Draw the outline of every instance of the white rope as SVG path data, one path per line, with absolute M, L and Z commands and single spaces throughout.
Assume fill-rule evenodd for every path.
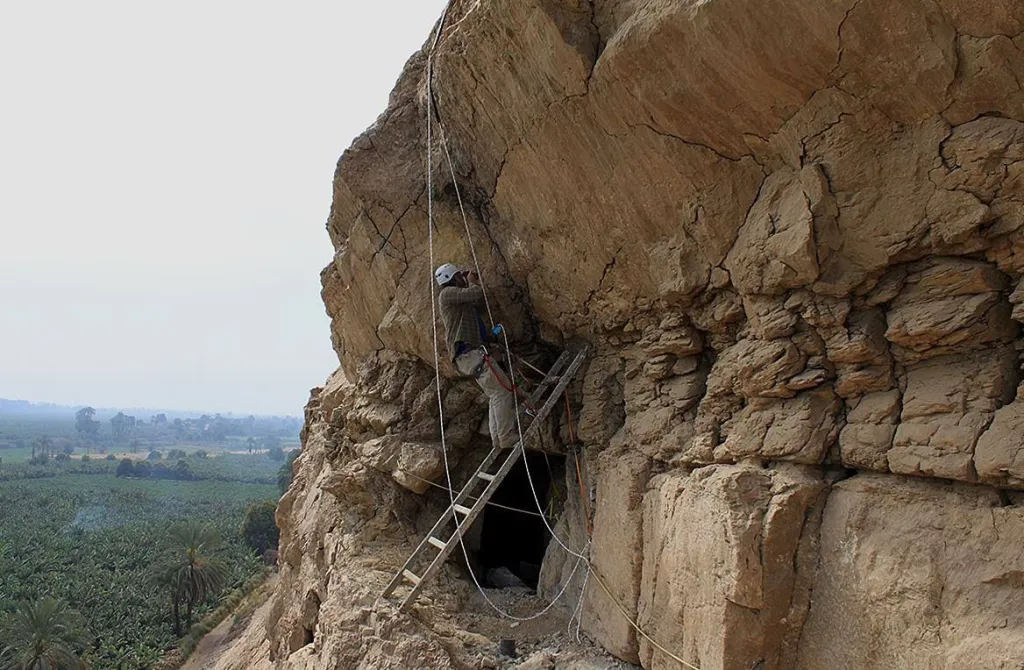
M 583 558 L 582 554 L 572 549 L 559 537 L 543 515 L 544 511 L 543 506 L 539 499 L 525 454 L 525 442 L 520 413 L 518 395 L 512 391 L 519 442 L 523 451 L 523 461 L 533 498 L 547 530 L 564 551 L 577 558 Z M 439 120 L 440 139 L 446 155 L 457 199 L 459 203 L 469 244 L 480 281 L 481 288 L 486 300 L 486 291 L 478 263 L 466 212 L 462 205 L 462 199 L 449 149 L 443 123 Z M 501 332 L 506 353 L 506 360 L 511 361 L 513 358 L 508 339 L 506 329 L 502 328 Z M 509 365 L 510 381 L 513 389 L 517 388 L 514 366 Z M 490 309 L 488 304 L 488 311 L 490 316 Z M 493 317 L 491 319 L 493 325 Z
M 441 385 L 436 311 L 435 281 L 433 274 L 435 263 L 433 239 L 432 124 L 433 101 L 432 80 L 433 53 L 439 42 L 450 1 L 442 15 L 436 35 L 427 58 L 426 72 L 427 80 L 427 164 L 429 271 L 433 340 L 433 351 L 443 459 L 451 504 L 454 509 L 455 499 L 447 453 Z M 533 497 L 546 529 L 564 550 L 578 559 L 559 593 L 543 610 L 529 617 L 517 617 L 501 609 L 489 597 L 470 567 L 469 571 L 475 585 L 490 607 L 504 617 L 521 622 L 529 621 L 540 617 L 552 608 L 566 591 L 581 563 L 586 563 L 588 567 L 587 579 L 594 567 L 584 553 L 573 551 L 561 540 L 547 521 L 532 478 L 526 456 L 517 394 L 513 392 L 517 427 L 521 454 Z M 486 303 L 486 292 L 461 196 L 443 126 L 439 119 L 438 123 L 442 142 L 448 162 L 472 254 Z M 639 626 L 616 600 L 599 575 L 595 574 L 595 578 L 621 613 L 635 630 L 659 650 L 691 670 L 700 670 L 660 645 Z M 460 544 L 467 566 L 470 566 L 469 554 L 464 542 L 459 516 L 453 512 Z M 508 361 L 513 360 L 506 331 L 501 329 Z M 514 366 L 510 365 L 510 378 L 512 389 L 516 388 Z M 592 537 L 582 551 L 589 552 Z M 488 315 L 494 325 L 489 303 L 487 303 Z
M 486 288 L 483 281 L 481 270 L 469 226 L 468 222 L 468 218 L 466 214 L 453 163 L 449 149 L 443 124 L 439 120 L 438 125 L 442 144 L 447 160 L 458 203 L 463 220 L 470 249 L 475 268 L 479 279 L 489 320 L 492 327 L 496 325 L 488 297 Z
M 524 433 L 521 420 L 518 396 L 513 390 L 513 396 L 517 429 L 520 447 L 523 451 L 523 463 L 531 489 L 531 493 L 546 529 L 559 545 L 569 554 L 579 559 L 584 559 L 584 555 L 570 548 L 555 532 L 544 516 L 544 509 L 538 495 L 525 453 L 525 444 Z M 468 218 L 462 205 L 461 195 L 445 133 L 443 123 L 439 120 L 440 139 L 446 155 L 460 209 L 472 255 L 477 266 L 477 272 L 482 290 L 486 298 L 486 291 L 480 271 L 468 222 Z M 506 360 L 511 361 L 512 355 L 506 329 L 502 328 L 501 332 L 506 353 Z M 510 381 L 513 389 L 517 388 L 514 367 L 510 365 Z
M 523 461 L 532 495 L 545 527 L 552 537 L 564 551 L 578 559 L 573 571 L 555 600 L 550 603 L 544 612 L 548 610 L 566 590 L 580 563 L 584 562 L 588 565 L 587 581 L 594 567 L 586 555 L 589 551 L 592 539 L 588 541 L 582 552 L 577 552 L 570 548 L 557 534 L 548 522 L 538 495 L 525 453 L 524 431 L 522 427 L 517 393 L 513 393 L 517 429 L 519 437 L 519 449 L 523 450 Z M 687 662 L 661 645 L 642 629 L 630 616 L 623 606 L 619 604 L 598 574 L 594 573 L 595 579 L 599 584 L 622 615 L 637 632 L 657 649 L 690 670 L 699 670 L 699 668 Z M 471 249 L 476 260 L 467 218 L 462 202 L 457 180 L 454 174 L 454 170 L 442 122 L 438 120 L 441 141 L 452 173 L 453 183 L 459 203 Z M 524 620 L 505 613 L 492 603 L 477 581 L 475 576 L 470 569 L 473 579 L 481 593 L 490 606 L 504 616 L 517 620 Z M 512 354 L 506 330 L 501 329 L 507 360 L 512 361 Z M 510 381 L 513 389 L 517 387 L 515 377 L 514 366 L 510 366 Z M 462 548 L 468 564 L 468 554 L 463 543 Z M 482 290 L 484 284 L 482 276 L 479 276 Z M 433 267 L 433 255 L 431 249 L 431 264 Z M 436 343 L 436 319 L 434 325 Z M 476 273 L 480 275 L 478 264 Z M 445 459 L 446 470 L 447 472 L 447 459 Z M 581 604 L 583 595 L 581 592 Z
M 438 26 L 438 32 L 428 54 L 426 67 L 427 111 L 427 177 L 428 211 L 429 280 L 431 306 L 435 379 L 439 412 L 440 434 L 445 474 L 451 507 L 455 507 L 455 496 L 448 457 L 444 421 L 443 397 L 441 391 L 441 382 L 435 282 L 433 271 L 435 264 L 434 246 L 433 187 L 432 173 L 433 169 L 432 146 L 433 110 L 432 67 L 434 50 L 438 43 L 448 9 L 447 5 Z M 572 577 L 584 559 L 580 554 L 568 580 L 553 600 L 539 612 L 528 617 L 519 617 L 503 610 L 491 600 L 472 569 L 468 551 L 463 538 L 462 523 L 458 514 L 453 512 L 459 544 L 474 584 L 489 606 L 502 616 L 520 622 L 530 621 L 546 614 L 558 601 L 566 591 Z M 460 208 L 468 230 L 468 220 L 459 194 Z M 523 452 L 522 456 L 525 464 L 525 450 L 521 441 L 519 447 Z M 476 256 L 470 235 L 470 245 L 476 263 Z M 446 142 L 444 142 L 450 166 L 452 165 Z M 543 508 L 538 509 L 543 519 Z M 479 276 L 479 264 L 476 272 Z
M 430 64 L 432 60 L 433 54 L 439 42 L 444 29 L 444 26 L 452 0 L 449 0 L 444 9 L 440 18 L 437 31 L 428 53 L 428 74 L 430 69 Z M 428 90 L 430 83 L 428 78 Z
M 451 504 L 454 509 L 455 503 L 447 452 L 441 385 L 439 347 L 437 327 L 437 298 L 435 294 L 435 281 L 433 273 L 435 262 L 433 236 L 434 236 L 432 163 L 432 112 L 433 108 L 432 85 L 432 65 L 433 51 L 440 37 L 448 7 L 446 6 L 438 27 L 438 31 L 427 58 L 426 71 L 427 106 L 426 123 L 427 145 L 427 160 L 426 171 L 428 202 L 429 289 L 430 293 L 433 339 L 433 350 L 436 390 L 440 420 L 440 434 L 447 485 L 450 493 Z M 461 524 L 457 514 L 453 515 L 461 542 Z
M 577 621 L 576 625 L 575 638 L 578 644 L 581 642 L 580 635 L 580 629 L 582 621 L 582 609 L 586 591 L 588 585 L 591 569 L 588 561 L 587 570 L 584 576 L 584 579 L 577 605 L 567 624 L 566 632 L 569 633 L 574 619 Z

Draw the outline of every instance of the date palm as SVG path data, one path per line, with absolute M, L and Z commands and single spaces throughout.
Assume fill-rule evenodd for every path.
M 180 612 L 182 606 L 186 607 L 186 629 L 191 627 L 194 606 L 198 605 L 224 586 L 229 572 L 228 564 L 216 554 L 223 547 L 221 536 L 215 529 L 192 522 L 174 524 L 168 531 L 168 549 L 164 557 L 154 568 L 156 580 L 166 591 L 171 601 L 176 635 L 182 635 Z
M 36 602 L 22 603 L 0 622 L 0 670 L 85 670 L 90 666 L 77 655 L 85 648 L 87 637 L 83 617 L 62 600 L 51 598 L 45 598 Z

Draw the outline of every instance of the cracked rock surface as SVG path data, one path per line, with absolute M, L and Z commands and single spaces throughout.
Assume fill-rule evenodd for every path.
M 585 340 L 594 352 L 574 388 L 575 432 L 558 416 L 544 435 L 549 448 L 564 454 L 572 432 L 579 440 L 586 501 L 580 498 L 575 467 L 567 467 L 556 531 L 577 550 L 587 544 L 587 514 L 593 523 L 592 572 L 605 582 L 617 605 L 553 542 L 542 565 L 540 594 L 551 598 L 566 584 L 565 608 L 581 604 L 583 634 L 619 659 L 650 669 L 679 667 L 624 620 L 619 606 L 663 646 L 700 668 L 1006 668 L 1024 667 L 1024 385 L 1020 368 L 1024 334 L 1024 2 L 1001 0 L 453 0 L 434 58 L 435 262 L 480 263 L 495 316 L 518 344 L 546 353 Z M 327 228 L 336 254 L 321 278 L 340 368 L 312 398 L 294 483 L 279 506 L 281 578 L 269 619 L 220 667 L 451 668 L 516 667 L 464 640 L 456 616 L 474 601 L 463 569 L 451 564 L 408 618 L 375 598 L 444 504 L 444 470 L 430 330 L 425 51 L 410 59 L 381 118 L 340 158 Z M 488 442 L 480 393 L 442 361 L 445 436 L 455 480 L 462 481 Z M 557 650 L 547 650 L 536 667 L 561 667 Z

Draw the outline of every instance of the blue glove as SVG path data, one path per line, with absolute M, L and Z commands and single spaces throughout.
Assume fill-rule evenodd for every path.
M 503 326 L 500 324 L 498 324 L 494 326 L 492 330 L 492 334 L 496 337 L 500 335 L 503 331 Z

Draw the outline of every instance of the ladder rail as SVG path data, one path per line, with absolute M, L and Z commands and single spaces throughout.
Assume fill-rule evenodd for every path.
M 530 396 L 532 402 L 538 401 L 558 373 L 562 373 L 553 391 L 539 409 L 521 439 L 509 452 L 497 473 L 485 473 L 504 451 L 499 449 L 492 449 L 470 477 L 458 494 L 409 557 L 402 569 L 398 571 L 381 596 L 386 598 L 407 578 L 406 573 L 418 578 L 398 610 L 403 611 L 414 599 L 422 587 L 440 568 L 486 505 L 498 487 L 525 451 L 525 443 L 538 433 L 543 422 L 550 413 L 558 399 L 582 364 L 588 351 L 585 347 L 579 351 L 563 373 L 561 369 L 572 354 L 564 350 L 541 384 Z M 422 575 L 416 575 L 410 570 L 427 547 L 438 548 L 432 539 L 444 544 Z M 484 490 L 470 508 L 464 519 L 458 519 L 455 506 L 460 506 L 480 482 L 488 482 Z M 436 537 L 441 529 L 454 519 L 457 528 L 446 541 Z M 489 478 L 480 478 L 479 473 L 488 474 Z
M 409 557 L 402 570 L 411 569 L 413 565 L 430 544 L 429 539 L 435 536 L 450 522 L 454 520 L 454 511 L 451 501 L 449 505 Z M 454 497 L 454 504 L 459 505 L 465 502 L 470 496 L 475 486 L 481 482 L 486 481 L 477 476 L 481 472 L 492 466 L 501 454 L 501 450 L 492 448 L 473 474 Z M 389 596 L 402 582 L 402 573 L 400 570 L 390 582 L 383 593 L 383 597 Z
M 420 555 L 430 543 L 430 538 L 435 537 L 442 528 L 454 519 L 454 512 L 451 502 L 410 556 L 403 567 L 404 571 L 410 569 Z M 482 481 L 474 474 L 454 499 L 454 504 L 459 504 L 465 501 L 472 489 L 473 480 Z M 385 589 L 383 596 L 387 597 L 402 583 L 403 572 L 399 571 Z M 486 467 L 490 466 L 495 461 L 499 451 L 493 448 L 478 468 L 477 472 Z
M 420 581 L 415 583 L 399 607 L 399 611 L 404 611 L 415 599 L 421 589 L 441 568 L 450 554 L 454 552 L 455 548 L 461 545 L 464 534 L 475 521 L 486 505 L 479 502 L 491 497 L 499 484 L 519 459 L 523 448 L 519 447 L 513 449 L 499 471 L 500 476 L 490 483 L 464 519 L 460 520 L 457 528 L 446 544 L 444 551 L 439 551 L 424 573 L 420 577 Z

